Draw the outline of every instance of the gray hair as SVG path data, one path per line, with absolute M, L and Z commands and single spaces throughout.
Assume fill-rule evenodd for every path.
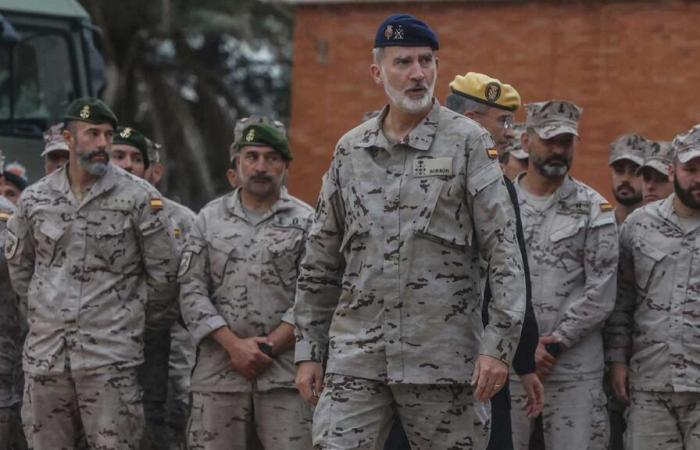
M 464 114 L 470 112 L 484 114 L 488 112 L 489 106 L 479 102 L 454 93 L 451 93 L 447 96 L 445 106 L 449 109 L 460 114 Z
M 379 64 L 383 58 L 385 53 L 385 48 L 383 47 L 376 47 L 372 49 L 373 62 L 376 64 Z

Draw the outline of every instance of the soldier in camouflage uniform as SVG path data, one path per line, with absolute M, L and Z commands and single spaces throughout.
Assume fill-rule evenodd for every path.
M 507 178 L 512 181 L 516 179 L 517 175 L 527 170 L 529 157 L 522 147 L 521 137 L 525 130 L 525 123 L 513 123 L 512 126 L 513 137 L 508 144 L 499 155 L 499 161 L 502 170 Z
M 673 157 L 671 143 L 664 141 L 656 141 L 649 146 L 645 154 L 644 162 L 638 170 L 642 177 L 642 186 L 643 200 L 644 204 L 665 199 L 673 192 L 673 173 L 672 169 Z
M 44 143 L 44 149 L 41 154 L 44 160 L 45 175 L 48 175 L 61 167 L 68 161 L 69 155 L 68 145 L 63 136 L 64 123 L 60 123 L 53 125 L 43 133 Z
M 547 393 L 542 419 L 546 449 L 606 449 L 608 444 L 608 420 L 602 383 L 604 365 L 601 329 L 614 304 L 617 260 L 617 235 L 612 206 L 596 191 L 567 175 L 572 162 L 578 138 L 579 107 L 567 101 L 551 101 L 527 104 L 526 132 L 522 137 L 524 148 L 530 155 L 528 170 L 517 178 L 516 182 L 527 247 L 532 286 L 533 303 L 541 336 L 536 354 L 537 370 Z M 521 384 L 514 380 L 512 384 L 514 443 L 516 449 L 527 449 L 534 423 L 515 406 L 526 400 Z
M 520 94 L 511 86 L 481 73 L 470 72 L 463 76 L 458 75 L 450 84 L 451 92 L 446 99 L 447 107 L 472 119 L 484 127 L 495 141 L 500 161 L 505 149 L 514 139 L 512 124 L 513 115 L 521 105 Z M 544 399 L 543 386 L 536 373 L 535 354 L 539 338 L 538 328 L 531 302 L 531 293 L 524 238 L 519 215 L 519 204 L 513 183 L 505 176 L 504 180 L 516 212 L 517 236 L 523 260 L 526 283 L 526 310 L 519 343 L 512 364 L 513 371 L 517 374 L 528 395 L 526 406 L 527 417 L 537 417 L 541 412 Z M 492 430 L 487 450 L 513 450 L 510 411 L 511 407 L 509 387 L 507 383 L 491 400 L 492 420 Z M 484 322 L 488 324 L 488 307 L 491 297 L 490 289 L 486 286 L 484 294 L 483 308 Z
M 654 143 L 639 135 L 633 134 L 627 134 L 619 137 L 610 144 L 609 165 L 611 172 L 612 190 L 617 203 L 614 213 L 617 225 L 621 225 L 629 214 L 643 204 L 642 187 L 642 177 L 638 170 L 644 162 L 644 157 L 651 149 Z M 623 450 L 623 435 L 625 428 L 624 412 L 626 408 L 626 403 L 620 401 L 607 390 L 608 385 L 606 382 L 605 386 L 608 399 L 608 410 L 610 421 L 610 450 Z M 606 367 L 606 374 L 610 374 L 609 367 Z
M 630 403 L 625 445 L 628 450 L 688 450 L 700 448 L 700 350 L 697 331 L 700 327 L 700 266 L 694 258 L 700 255 L 700 124 L 675 138 L 672 149 L 676 154 L 673 164 L 675 193 L 663 200 L 651 203 L 632 213 L 622 226 L 620 233 L 619 281 L 615 309 L 606 326 L 606 357 L 612 367 L 612 390 L 619 399 Z
M 21 343 L 23 327 L 18 298 L 11 288 L 6 258 L 0 254 L 0 294 L 3 298 L 0 302 L 0 450 L 18 450 L 26 447 L 23 441 L 19 411 L 21 396 Z M 0 245 L 4 246 L 7 234 L 6 227 L 7 221 L 16 209 L 15 205 L 5 198 L 0 196 Z M 4 165 L 4 158 L 0 150 L 0 174 Z
M 395 413 L 399 415 L 413 449 L 480 449 L 486 446 L 490 413 L 487 400 L 502 388 L 519 339 L 525 307 L 525 283 L 520 252 L 516 240 L 515 215 L 497 161 L 497 152 L 487 132 L 476 123 L 439 105 L 432 95 L 436 79 L 438 40 L 427 25 L 410 15 L 394 15 L 382 22 L 375 37 L 373 80 L 386 91 L 390 104 L 377 116 L 341 137 L 323 183 L 301 270 L 294 313 L 300 336 L 296 347 L 297 385 L 305 399 L 316 406 L 313 425 L 314 449 L 381 449 Z M 490 323 L 484 330 L 481 314 L 482 258 L 489 266 L 493 298 L 489 311 Z
M 168 320 L 170 327 L 146 328 L 144 354 L 145 361 L 139 371 L 139 381 L 143 388 L 143 400 L 146 423 L 146 438 L 143 446 L 144 450 L 165 450 L 176 437 L 172 435 L 170 428 L 166 422 L 166 403 L 168 399 L 169 373 L 171 354 L 171 332 L 173 328 L 182 334 L 178 335 L 187 340 L 188 334 L 176 321 L 179 314 L 178 304 L 176 300 L 178 291 L 168 291 L 173 297 L 167 300 L 173 305 Z M 150 141 L 139 131 L 132 127 L 118 127 L 110 153 L 112 163 L 137 177 L 145 179 L 150 167 L 151 159 L 149 153 Z M 193 212 L 184 206 L 164 197 L 163 200 L 165 213 L 170 219 L 172 232 L 178 255 L 184 245 L 185 235 L 191 227 L 195 216 Z M 194 358 L 194 350 L 192 349 L 190 358 Z M 184 370 L 191 370 L 190 364 Z
M 14 289 L 28 305 L 29 331 L 25 342 L 23 364 L 26 376 L 22 417 L 30 446 L 36 450 L 73 449 L 82 425 L 90 448 L 137 449 L 143 433 L 143 413 L 136 369 L 143 361 L 143 343 L 145 327 L 162 324 L 171 304 L 159 302 L 153 292 L 163 293 L 175 288 L 177 260 L 160 194 L 147 183 L 109 164 L 109 152 L 117 118 L 101 101 L 87 98 L 75 100 L 67 109 L 65 136 L 70 148 L 70 163 L 25 190 L 16 212 L 9 221 L 5 252 Z
M 611 172 L 613 194 L 618 204 L 614 211 L 616 222 L 619 226 L 630 213 L 643 204 L 642 179 L 639 169 L 644 163 L 645 155 L 652 151 L 654 143 L 639 135 L 633 134 L 627 134 L 619 137 L 610 144 L 609 165 Z
M 294 338 L 292 311 L 299 265 L 312 212 L 309 206 L 288 194 L 282 187 L 292 157 L 285 135 L 267 123 L 252 123 L 242 129 L 242 138 L 233 147 L 232 162 L 239 188 L 205 206 L 196 218 L 180 265 L 181 309 L 187 327 L 198 344 L 198 356 L 192 375 L 192 404 L 188 428 L 188 448 L 214 450 L 225 449 L 248 450 L 257 434 L 265 450 L 308 450 L 311 446 L 311 411 L 295 389 L 293 356 Z
M 178 319 L 172 325 L 170 331 L 170 351 L 168 361 L 167 398 L 165 404 L 165 415 L 166 435 L 160 439 L 165 439 L 165 446 L 170 450 L 177 450 L 184 449 L 186 445 L 185 431 L 189 406 L 190 376 L 195 360 L 196 347 L 192 338 L 182 322 L 178 303 L 176 309 Z M 180 254 L 188 237 L 196 216 L 189 208 L 169 198 L 164 198 L 165 210 L 171 220 L 173 228 L 173 234 Z M 143 176 L 153 185 L 158 187 L 161 179 L 165 172 L 165 167 L 161 160 L 161 146 L 146 137 L 148 165 Z

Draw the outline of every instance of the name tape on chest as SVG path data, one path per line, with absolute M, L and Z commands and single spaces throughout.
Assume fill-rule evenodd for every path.
M 445 176 L 453 176 L 452 161 L 453 159 L 449 157 L 441 157 L 439 158 L 418 158 L 413 161 L 413 176 L 416 177 Z

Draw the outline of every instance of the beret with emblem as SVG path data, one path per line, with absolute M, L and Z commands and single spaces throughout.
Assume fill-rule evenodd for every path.
M 42 157 L 54 151 L 69 151 L 68 145 L 63 136 L 63 123 L 59 123 L 52 126 L 43 133 L 44 143 L 44 149 L 41 154 Z
M 649 167 L 663 174 L 667 177 L 671 175 L 671 166 L 673 162 L 674 154 L 674 148 L 671 142 L 667 141 L 650 141 L 650 146 L 645 154 L 644 163 L 637 169 L 637 173 L 641 173 L 643 169 Z
M 267 146 L 272 148 L 282 154 L 287 161 L 292 160 L 292 155 L 285 135 L 276 128 L 272 126 L 262 123 L 258 123 L 249 125 L 242 130 L 242 137 L 236 145 L 236 152 L 242 148 L 248 146 Z
M 148 153 L 148 144 L 144 135 L 139 131 L 131 127 L 118 127 L 113 139 L 113 145 L 126 145 L 131 146 L 139 150 L 142 155 L 145 167 L 148 168 L 150 161 Z
M 678 135 L 672 142 L 673 151 L 680 162 L 684 164 L 695 158 L 700 157 L 700 124 L 694 126 L 686 132 Z
M 68 107 L 63 118 L 64 122 L 75 121 L 79 121 L 97 124 L 110 123 L 116 130 L 118 121 L 116 116 L 108 106 L 103 102 L 96 98 L 85 97 L 74 100 Z
M 237 121 L 234 127 L 234 137 L 233 142 L 230 147 L 230 158 L 232 161 L 239 149 L 239 144 L 242 140 L 244 136 L 243 133 L 244 129 L 254 124 L 264 124 L 273 128 L 283 135 L 286 139 L 287 131 L 283 123 L 266 116 L 256 115 L 250 115 L 252 116 L 242 118 Z
M 521 104 L 521 98 L 518 92 L 511 85 L 503 83 L 499 80 L 480 73 L 470 72 L 463 76 L 459 75 L 448 85 L 453 93 L 489 106 L 511 111 L 516 111 Z
M 439 49 L 439 42 L 437 37 L 433 30 L 425 23 L 411 15 L 405 14 L 395 14 L 386 18 L 379 27 L 376 33 L 374 47 L 402 46 L 415 47 L 427 46 L 435 50 Z
M 629 160 L 640 166 L 644 163 L 645 155 L 650 152 L 653 142 L 640 135 L 634 134 L 627 134 L 619 137 L 610 144 L 609 165 L 621 160 Z
M 571 102 L 562 100 L 548 100 L 550 101 L 539 102 L 526 104 L 527 113 L 526 124 L 527 129 L 532 128 L 541 139 L 549 139 L 558 135 L 568 133 L 578 136 L 578 123 L 583 110 L 578 106 Z

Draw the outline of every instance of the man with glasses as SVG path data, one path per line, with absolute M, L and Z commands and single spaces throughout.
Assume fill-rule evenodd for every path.
M 500 158 L 514 141 L 513 116 L 521 103 L 519 94 L 512 86 L 480 73 L 469 72 L 464 76 L 457 76 L 450 84 L 451 92 L 446 99 L 446 106 L 452 110 L 472 119 L 484 127 L 494 140 Z M 541 412 L 543 404 L 543 386 L 537 376 L 534 357 L 539 338 L 537 324 L 532 307 L 528 266 L 518 204 L 517 195 L 511 181 L 505 176 L 504 181 L 509 191 L 517 216 L 517 234 L 526 274 L 526 295 L 527 307 L 520 339 L 512 365 L 528 395 L 528 400 L 525 406 L 527 417 L 535 417 Z M 491 399 L 492 427 L 488 449 L 497 450 L 513 449 L 510 414 L 510 393 L 508 384 Z M 486 280 L 483 307 L 484 322 L 488 323 L 488 308 L 491 298 L 491 289 Z

